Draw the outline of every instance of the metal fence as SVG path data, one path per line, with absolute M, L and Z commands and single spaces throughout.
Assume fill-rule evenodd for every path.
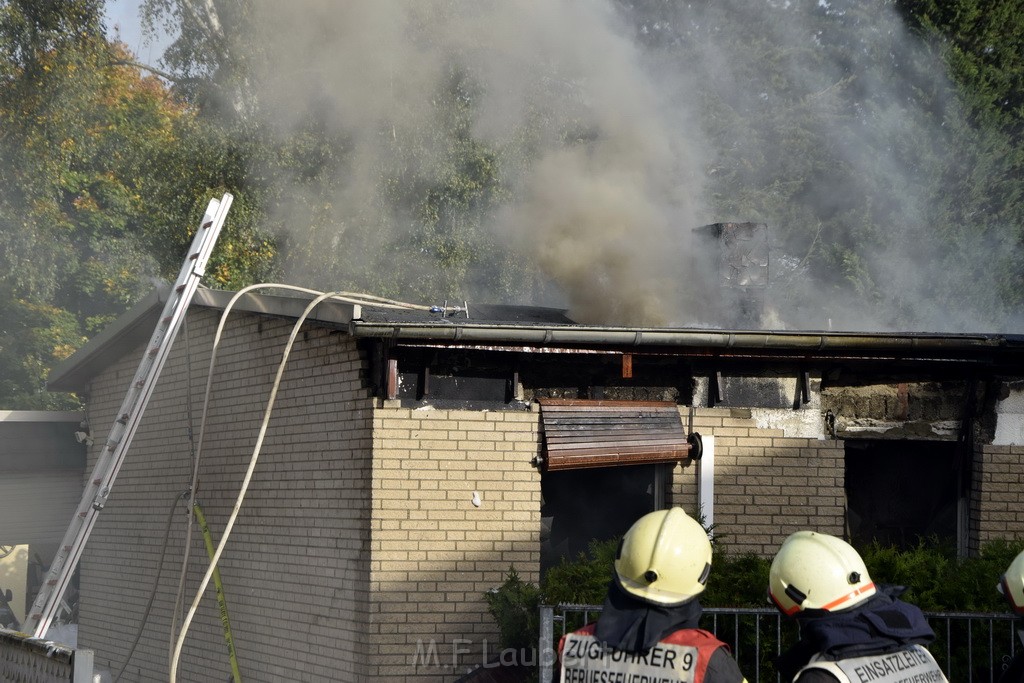
M 93 683 L 94 654 L 90 649 L 73 649 L 53 642 L 31 637 L 22 633 L 0 629 L 0 682 L 15 681 L 19 683 Z
M 1004 665 L 1022 646 L 1017 636 L 1014 615 L 999 613 L 925 612 L 925 616 L 936 634 L 936 640 L 928 646 L 950 681 L 973 683 L 993 683 L 998 680 Z M 742 671 L 750 683 L 779 682 L 780 678 L 774 669 L 773 659 L 799 639 L 795 620 L 783 618 L 777 610 L 769 608 L 705 608 L 699 625 L 729 645 Z M 556 655 L 558 641 L 562 635 L 595 620 L 603 609 L 596 605 L 560 605 L 540 607 L 540 683 L 550 683 L 555 680 L 558 665 Z

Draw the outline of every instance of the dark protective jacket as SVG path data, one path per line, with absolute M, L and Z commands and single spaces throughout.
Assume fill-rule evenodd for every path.
M 1018 649 L 1016 655 L 1005 663 L 1001 675 L 998 680 L 998 683 L 1024 683 L 1024 618 L 1017 621 L 1017 634 L 1022 649 Z
M 923 680 L 945 681 L 933 659 L 922 646 L 934 640 L 933 632 L 919 609 L 898 599 L 904 587 L 878 585 L 876 594 L 860 605 L 850 609 L 832 613 L 821 610 L 806 610 L 796 615 L 800 628 L 800 641 L 776 659 L 776 665 L 784 681 L 798 681 L 802 683 L 833 683 L 844 680 L 840 667 L 819 664 L 824 661 L 836 663 L 855 660 L 857 665 L 870 666 L 880 680 L 891 671 L 924 675 Z M 883 655 L 898 655 L 888 658 Z
M 609 588 L 602 613 L 598 621 L 563 637 L 559 645 L 562 683 L 585 681 L 591 683 L 619 680 L 680 681 L 699 683 L 745 683 L 744 678 L 726 645 L 709 632 L 697 628 L 702 609 L 696 598 L 681 605 L 667 607 L 644 602 L 623 591 L 613 579 Z

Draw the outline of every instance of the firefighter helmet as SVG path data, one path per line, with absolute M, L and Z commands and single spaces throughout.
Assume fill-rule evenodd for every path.
M 661 605 L 677 605 L 691 600 L 703 591 L 711 568 L 712 548 L 706 531 L 681 508 L 675 507 L 646 514 L 634 523 L 622 538 L 614 564 L 617 581 L 626 592 L 644 601 Z
M 1024 552 L 1020 552 L 1010 564 L 996 587 L 1006 598 L 1016 613 L 1024 615 Z
M 772 562 L 769 574 L 769 596 L 779 610 L 788 615 L 809 609 L 814 609 L 832 612 L 852 608 L 875 594 L 876 588 L 869 575 L 863 560 L 854 548 L 844 541 L 831 535 L 810 531 L 797 531 L 785 540 Z

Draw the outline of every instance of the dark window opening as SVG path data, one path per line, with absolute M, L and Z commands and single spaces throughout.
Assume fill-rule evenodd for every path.
M 845 483 L 847 499 L 847 520 L 851 539 L 857 546 L 875 541 L 882 545 L 908 549 L 923 541 L 956 544 L 958 493 L 957 444 L 952 442 L 847 440 L 845 450 Z
M 542 475 L 541 540 L 541 570 L 542 574 L 565 558 L 571 561 L 587 551 L 593 540 L 603 541 L 620 536 L 641 516 L 657 508 L 657 471 L 662 465 L 643 465 L 593 468 L 547 472 Z

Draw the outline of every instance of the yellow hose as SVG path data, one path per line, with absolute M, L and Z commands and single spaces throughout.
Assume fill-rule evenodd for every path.
M 212 577 L 214 583 L 221 620 L 223 626 L 225 641 L 227 645 L 232 674 L 234 683 L 241 683 L 242 681 L 229 621 L 226 599 L 220 575 L 219 568 L 215 567 Z M 209 528 L 201 508 L 198 502 L 193 502 L 193 509 L 202 533 L 208 554 L 212 563 L 215 555 L 215 548 Z

